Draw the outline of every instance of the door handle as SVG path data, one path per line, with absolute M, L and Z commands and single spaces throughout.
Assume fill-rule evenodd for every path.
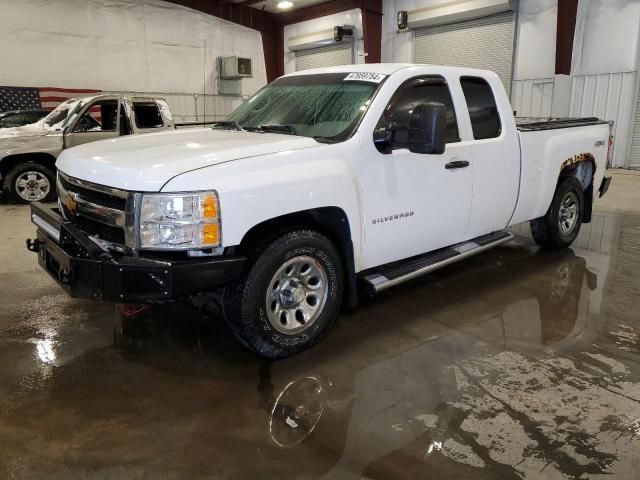
M 445 164 L 445 168 L 448 169 L 453 169 L 464 168 L 469 166 L 469 162 L 468 161 L 460 160 L 455 160 Z

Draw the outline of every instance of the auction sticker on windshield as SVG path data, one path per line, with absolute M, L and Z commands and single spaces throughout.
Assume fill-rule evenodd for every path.
M 342 81 L 362 81 L 375 83 L 379 83 L 383 81 L 386 76 L 385 74 L 366 72 L 352 72 L 347 75 Z

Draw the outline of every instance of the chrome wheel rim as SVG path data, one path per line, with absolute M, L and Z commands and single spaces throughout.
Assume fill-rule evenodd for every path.
M 45 175 L 37 171 L 26 171 L 18 176 L 15 182 L 15 189 L 18 195 L 23 199 L 27 201 L 40 201 L 48 196 L 51 186 L 49 180 Z
M 297 256 L 284 263 L 276 272 L 269 283 L 266 295 L 266 309 L 269 322 L 274 329 L 281 333 L 289 335 L 296 334 L 306 330 L 316 321 L 322 311 L 328 295 L 328 287 L 327 276 L 321 264 L 314 258 L 307 256 Z
M 577 223 L 579 202 L 578 198 L 575 192 L 571 191 L 565 195 L 560 205 L 559 212 L 559 224 L 561 232 L 565 235 L 572 233 Z

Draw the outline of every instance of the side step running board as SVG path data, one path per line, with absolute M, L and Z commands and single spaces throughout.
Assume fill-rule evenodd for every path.
M 487 250 L 509 241 L 514 238 L 513 234 L 507 231 L 499 231 L 448 247 L 376 268 L 365 275 L 362 279 L 377 292 L 436 270 Z

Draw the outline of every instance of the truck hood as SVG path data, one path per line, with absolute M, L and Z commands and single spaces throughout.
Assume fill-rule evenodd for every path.
M 194 170 L 235 160 L 287 151 L 317 147 L 321 145 L 312 138 L 280 134 L 234 131 L 206 128 L 198 128 L 123 137 L 86 144 L 63 151 L 56 164 L 59 170 L 72 177 L 115 188 L 136 191 L 160 191 L 163 185 L 176 176 Z
M 51 133 L 57 133 L 41 123 L 37 123 L 20 127 L 4 128 L 0 129 L 0 141 L 32 137 L 38 137 L 47 135 Z

